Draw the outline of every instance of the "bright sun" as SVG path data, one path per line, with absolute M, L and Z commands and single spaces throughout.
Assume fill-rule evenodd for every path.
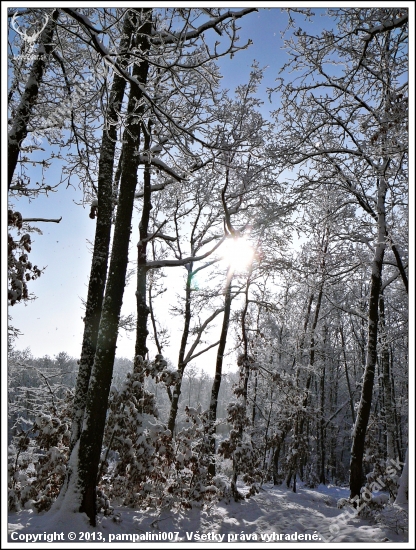
M 254 257 L 255 250 L 246 239 L 242 237 L 238 238 L 231 238 L 226 240 L 221 249 L 223 261 L 231 268 L 234 273 L 238 272 L 242 272 L 248 269 Z

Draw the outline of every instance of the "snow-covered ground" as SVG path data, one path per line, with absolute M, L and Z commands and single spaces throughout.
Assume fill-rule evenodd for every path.
M 9 515 L 9 531 L 7 547 L 61 547 L 77 548 L 88 542 L 97 547 L 132 547 L 132 543 L 146 547 L 150 544 L 155 548 L 164 548 L 170 546 L 170 541 L 190 547 L 203 542 L 210 547 L 236 547 L 244 543 L 258 547 L 267 543 L 281 547 L 289 543 L 305 546 L 316 543 L 322 546 L 326 543 L 339 543 L 362 543 L 373 543 L 375 548 L 380 543 L 395 543 L 394 547 L 404 548 L 402 543 L 408 540 L 407 533 L 354 516 L 352 508 L 337 509 L 337 500 L 348 497 L 348 488 L 320 486 L 316 489 L 309 489 L 299 484 L 297 494 L 283 486 L 265 485 L 260 493 L 249 499 L 238 503 L 232 501 L 228 503 L 222 502 L 207 509 L 193 509 L 187 512 L 166 512 L 159 516 L 153 512 L 143 512 L 127 508 L 116 508 L 114 517 L 102 518 L 96 528 L 90 528 L 84 515 L 60 512 L 39 514 L 26 510 Z M 400 518 L 401 509 L 396 508 Z

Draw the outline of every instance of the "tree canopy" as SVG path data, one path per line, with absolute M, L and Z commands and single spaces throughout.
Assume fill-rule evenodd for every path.
M 246 484 L 246 497 L 256 493 L 263 482 L 285 483 L 296 492 L 299 480 L 311 486 L 328 483 L 350 483 L 350 504 L 358 507 L 363 492 L 392 459 L 404 460 L 407 448 L 408 354 L 408 12 L 402 8 L 352 7 L 327 9 L 328 29 L 314 33 L 312 11 L 290 8 L 280 13 L 289 23 L 283 41 L 287 60 L 269 94 L 273 104 L 267 116 L 259 92 L 265 70 L 254 61 L 248 79 L 229 91 L 221 88 L 220 60 L 225 56 L 236 57 L 251 44 L 239 42 L 238 29 L 256 8 L 56 8 L 9 9 L 9 132 L 8 136 L 9 242 L 9 306 L 29 299 L 28 284 L 43 272 L 29 261 L 32 225 L 61 219 L 26 218 L 16 210 L 20 197 L 37 198 L 57 191 L 62 184 L 79 186 L 95 231 L 85 305 L 83 342 L 75 374 L 71 358 L 63 354 L 43 362 L 13 349 L 14 330 L 10 331 L 11 434 L 10 505 L 16 509 L 31 501 L 37 510 L 72 508 L 72 512 L 86 513 L 93 527 L 99 513 L 111 514 L 110 499 L 128 506 L 183 507 L 224 497 L 243 499 L 239 482 Z M 135 334 L 135 350 L 124 369 L 116 361 L 117 339 L 122 328 Z M 135 314 L 121 316 L 126 285 L 135 276 Z M 194 369 L 196 359 L 211 357 L 213 376 L 207 380 Z M 224 368 L 225 356 L 235 364 L 233 395 Z M 180 334 L 177 357 L 167 355 L 174 330 Z M 396 478 L 388 481 L 391 503 L 400 489 Z M 62 175 L 52 185 L 45 174 L 60 166 Z M 174 290 L 177 294 L 173 305 L 164 298 Z M 25 379 L 24 365 L 36 373 Z M 198 377 L 198 397 L 190 390 Z

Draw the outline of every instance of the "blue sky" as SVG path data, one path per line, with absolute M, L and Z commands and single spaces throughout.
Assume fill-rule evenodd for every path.
M 30 260 L 41 268 L 46 267 L 44 274 L 30 285 L 30 290 L 38 298 L 25 304 L 19 304 L 10 309 L 14 325 L 24 333 L 17 342 L 16 348 L 22 349 L 29 347 L 35 356 L 49 355 L 53 356 L 63 350 L 75 357 L 79 356 L 81 345 L 83 326 L 82 318 L 83 312 L 81 299 L 85 299 L 90 267 L 90 244 L 94 240 L 95 222 L 89 218 L 89 208 L 81 206 L 83 193 L 78 189 L 62 187 L 55 193 L 36 198 L 30 202 L 26 199 L 21 199 L 14 204 L 24 217 L 63 218 L 59 224 L 51 223 L 37 224 L 43 235 L 32 234 L 33 245 Z M 257 60 L 261 67 L 268 65 L 262 91 L 273 85 L 279 68 L 283 62 L 280 33 L 287 25 L 287 15 L 276 8 L 253 13 L 240 20 L 241 29 L 239 36 L 244 44 L 250 37 L 253 43 L 247 50 L 239 52 L 232 60 L 228 57 L 221 59 L 219 63 L 223 75 L 222 86 L 231 90 L 241 83 L 247 82 L 253 60 Z M 134 349 L 134 335 L 127 336 L 121 333 L 118 344 L 118 355 L 132 357 Z M 129 289 L 124 300 L 124 313 L 134 312 L 134 289 Z M 60 177 L 56 170 L 48 170 L 53 184 Z M 178 287 L 175 291 L 180 291 L 182 270 L 176 270 L 178 278 Z M 265 109 L 269 109 L 268 100 L 264 93 Z M 131 246 L 133 250 L 135 244 L 133 236 Z
M 90 244 L 94 240 L 95 222 L 89 218 L 89 207 L 82 207 L 82 190 L 62 187 L 55 193 L 34 199 L 30 204 L 25 198 L 14 204 L 24 217 L 63 218 L 59 224 L 49 223 L 37 224 L 44 234 L 40 235 L 33 234 L 33 244 L 30 256 L 32 262 L 40 267 L 46 267 L 44 274 L 36 281 L 30 283 L 30 291 L 36 295 L 37 299 L 26 304 L 19 304 L 10 309 L 14 325 L 23 332 L 15 347 L 22 349 L 29 347 L 35 356 L 54 355 L 62 351 L 79 358 L 83 328 L 83 311 L 81 299 L 86 298 L 90 264 Z M 247 82 L 253 60 L 258 61 L 260 67 L 268 66 L 260 92 L 264 102 L 263 114 L 276 108 L 277 96 L 270 105 L 265 89 L 273 86 L 279 70 L 286 60 L 282 47 L 283 43 L 280 33 L 287 27 L 288 16 L 278 8 L 262 9 L 239 20 L 241 28 L 239 34 L 242 44 L 250 38 L 253 44 L 230 60 L 229 56 L 219 61 L 223 77 L 222 86 L 231 90 L 241 83 Z M 134 333 L 128 337 L 121 333 L 118 344 L 118 356 L 132 357 L 134 350 Z M 126 291 L 122 314 L 134 313 L 135 306 L 133 286 Z M 314 10 L 316 14 L 311 30 L 317 34 L 328 23 L 328 19 L 317 16 L 324 10 Z M 181 292 L 181 271 L 175 270 L 179 274 L 176 291 Z M 299 16 L 302 21 L 301 26 L 305 29 L 312 25 Z M 58 179 L 60 175 L 50 169 L 50 177 Z M 131 246 L 133 251 L 137 238 L 133 235 Z M 172 348 L 172 361 L 176 360 L 177 352 Z M 132 227 L 137 229 L 137 220 Z M 3 172 L 7 163 L 3 161 Z

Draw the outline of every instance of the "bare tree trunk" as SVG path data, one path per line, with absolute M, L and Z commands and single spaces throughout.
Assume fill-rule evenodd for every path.
M 331 373 L 329 384 L 330 386 L 330 410 L 331 414 L 337 410 L 338 404 L 338 400 L 339 384 L 341 373 L 340 359 L 335 360 L 335 357 L 332 364 Z M 329 430 L 329 463 L 331 475 L 331 482 L 335 482 L 336 473 L 338 464 L 336 454 L 338 446 L 338 441 L 339 425 L 337 429 L 333 424 L 325 423 Z M 336 338 L 335 333 L 333 338 Z
M 326 452 L 325 429 L 325 421 L 324 417 L 325 411 L 325 379 L 326 369 L 324 363 L 322 370 L 320 380 L 320 412 L 319 425 L 320 447 L 320 467 L 319 469 L 320 483 L 324 484 L 326 483 L 325 476 L 325 464 Z
M 312 369 L 315 363 L 316 341 L 315 337 L 315 333 L 319 317 L 322 300 L 323 293 L 324 281 L 322 281 L 320 287 L 316 305 L 314 315 L 314 317 L 311 328 L 311 335 L 309 353 L 309 366 L 310 370 L 308 374 L 305 386 L 305 390 L 304 397 L 302 403 L 302 409 L 305 410 L 308 404 L 311 382 L 312 384 Z M 299 430 L 297 435 L 302 435 L 304 426 L 305 418 L 303 414 L 300 419 L 299 426 Z M 326 254 L 326 247 L 325 252 Z
M 209 411 L 211 428 L 210 449 L 212 459 L 209 465 L 208 470 L 209 476 L 216 476 L 215 455 L 216 450 L 215 439 L 216 429 L 215 424 L 217 417 L 218 398 L 221 384 L 223 360 L 227 339 L 231 308 L 231 288 L 232 278 L 230 268 L 227 274 L 227 287 L 225 292 L 224 307 L 224 314 L 221 333 L 218 350 L 217 351 L 215 374 L 211 392 L 210 408 Z
M 168 427 L 173 437 L 178 409 L 180 395 L 184 371 L 186 365 L 185 360 L 185 352 L 189 334 L 191 318 L 191 289 L 192 277 L 193 263 L 191 263 L 186 266 L 187 272 L 187 276 L 185 300 L 185 310 L 184 327 L 182 335 L 178 361 L 178 379 L 172 394 L 170 413 L 168 423 Z
M 307 310 L 304 323 L 302 336 L 300 341 L 299 346 L 300 359 L 302 360 L 305 338 L 306 340 L 307 329 L 311 313 L 311 310 L 315 294 L 311 293 L 308 299 L 307 304 Z M 286 478 L 286 484 L 289 489 L 291 481 L 293 474 L 293 467 L 289 467 L 289 469 Z M 296 385 L 298 388 L 300 381 L 300 366 L 298 366 L 296 370 Z M 298 435 L 299 429 L 299 418 L 297 418 L 295 425 L 295 437 L 299 436 Z M 296 364 L 296 353 L 293 358 L 292 371 Z
M 396 457 L 395 448 L 394 405 L 393 403 L 390 370 L 390 357 L 386 331 L 385 318 L 385 309 L 383 292 L 381 292 L 379 301 L 380 315 L 381 348 L 381 359 L 384 401 L 384 415 L 386 434 L 387 446 L 387 459 L 393 459 Z
M 254 378 L 254 391 L 252 409 L 252 422 L 253 428 L 255 425 L 257 400 L 257 393 L 258 377 L 258 373 L 259 372 L 255 371 Z
M 127 129 L 124 135 L 122 171 L 117 213 L 109 272 L 97 342 L 97 348 L 89 386 L 84 424 L 80 439 L 78 463 L 78 489 L 81 500 L 80 512 L 85 512 L 94 527 L 96 512 L 96 484 L 106 417 L 108 398 L 111 383 L 118 331 L 118 326 L 126 276 L 134 197 L 137 182 L 138 152 L 140 134 L 137 130 L 141 125 L 135 124 L 135 132 L 130 132 L 128 128 L 135 122 L 140 121 L 144 108 L 136 108 L 142 96 L 139 86 L 132 82 L 127 110 Z M 144 20 L 137 34 L 137 44 L 143 53 L 149 51 L 149 39 L 152 27 L 151 18 L 151 8 L 139 8 Z M 134 65 L 133 76 L 141 83 L 146 83 L 149 65 L 144 55 L 140 63 Z
M 402 461 L 403 459 L 403 443 L 401 422 L 400 421 L 396 406 L 395 405 L 393 411 L 394 415 L 394 419 L 396 438 L 396 447 L 398 452 L 399 460 Z M 396 403 L 394 381 L 394 377 L 392 372 L 391 377 L 392 401 L 394 404 Z M 390 351 L 391 360 L 391 364 L 393 364 L 393 353 L 394 352 Z
M 353 395 L 351 388 L 348 371 L 348 367 L 345 348 L 345 340 L 344 336 L 343 329 L 341 326 L 339 330 L 340 331 L 342 348 L 343 353 L 344 365 L 346 380 L 348 389 L 350 406 L 352 418 L 353 423 L 355 423 L 355 415 Z
M 273 388 L 271 388 L 270 391 L 270 407 L 266 425 L 265 427 L 264 442 L 264 447 L 263 466 L 263 470 L 265 470 L 266 466 L 267 450 L 268 440 L 269 442 L 268 434 L 270 426 L 271 419 L 271 415 L 273 410 Z M 255 386 L 257 386 L 257 372 L 259 371 L 255 371 Z M 252 423 L 254 429 L 254 419 L 252 416 Z
M 314 295 L 315 294 L 311 293 L 308 299 L 307 311 L 306 314 L 304 324 L 303 331 L 299 345 L 299 350 L 301 358 L 302 356 L 304 346 L 304 342 L 306 337 L 311 311 L 312 305 L 314 299 Z M 299 383 L 300 368 L 298 367 L 296 371 L 296 378 L 297 386 Z M 296 353 L 293 359 L 292 371 L 296 364 Z
M 353 433 L 350 467 L 350 497 L 359 496 L 363 479 L 362 465 L 366 432 L 371 408 L 375 367 L 377 360 L 377 341 L 378 329 L 379 301 L 386 234 L 385 227 L 385 200 L 387 188 L 385 178 L 381 176 L 378 183 L 378 197 L 377 201 L 378 223 L 377 241 L 372 266 L 368 320 L 368 337 L 366 363 L 360 401 Z
M 242 314 L 241 321 L 243 348 L 243 353 L 239 363 L 244 370 L 243 373 L 243 386 L 241 395 L 243 402 L 243 410 L 246 411 L 247 407 L 248 387 L 250 372 L 250 366 L 252 359 L 248 353 L 248 339 L 246 323 L 246 316 L 247 316 L 249 300 L 248 299 L 252 266 L 247 279 L 245 290 L 245 303 Z M 231 482 L 231 489 L 235 502 L 243 498 L 242 494 L 238 491 L 237 487 L 238 471 L 235 460 L 233 460 L 233 474 Z M 238 430 L 238 438 L 241 443 L 243 437 L 243 425 L 240 423 Z
M 279 439 L 279 441 L 275 449 L 273 457 L 273 481 L 274 485 L 278 485 L 279 483 L 279 459 L 281 448 L 286 436 L 286 432 L 283 432 Z
M 117 135 L 117 123 L 126 85 L 125 79 L 115 73 L 106 115 L 106 127 L 103 132 L 98 170 L 98 207 L 95 238 L 84 321 L 84 330 L 81 354 L 75 392 L 71 439 L 71 450 L 79 438 L 81 432 L 90 377 L 95 354 L 107 272 L 111 232 L 111 226 L 113 207 L 113 197 L 112 188 L 115 150 Z M 123 28 L 123 38 L 120 45 L 120 53 L 124 53 L 128 50 L 136 22 L 132 14 L 126 13 Z M 121 65 L 125 62 L 121 59 Z
M 159 340 L 157 328 L 156 324 L 156 320 L 154 314 L 152 300 L 152 294 L 153 284 L 150 282 L 148 290 L 148 302 L 149 312 L 153 329 L 153 334 L 156 346 L 160 355 L 162 354 L 162 346 L 160 341 Z M 171 395 L 169 398 L 171 399 Z
M 135 363 L 138 367 L 139 356 L 145 359 L 148 352 L 147 343 L 148 330 L 147 327 L 147 321 L 150 310 L 146 303 L 146 299 L 147 262 L 148 231 L 149 227 L 150 213 L 152 208 L 151 199 L 151 185 L 150 162 L 146 162 L 144 169 L 144 178 L 143 199 L 142 214 L 139 226 L 139 242 L 137 246 L 137 269 L 136 292 L 136 306 L 137 310 L 136 331 L 135 356 Z M 145 153 L 150 150 L 151 132 L 151 124 L 147 129 L 142 125 L 144 136 L 144 149 Z

